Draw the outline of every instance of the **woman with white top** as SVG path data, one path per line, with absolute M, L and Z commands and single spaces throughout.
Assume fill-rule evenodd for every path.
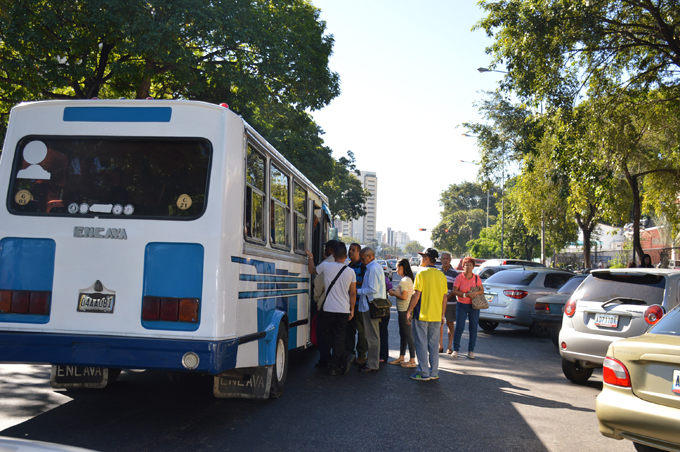
M 397 288 L 389 290 L 388 294 L 395 297 L 397 301 L 398 318 L 401 343 L 400 344 L 400 355 L 398 359 L 394 360 L 389 363 L 395 365 L 401 364 L 402 367 L 407 367 L 411 368 L 416 367 L 415 355 L 416 356 L 412 330 L 411 325 L 406 322 L 407 309 L 414 291 L 414 278 L 408 259 L 401 259 L 397 264 L 397 272 L 402 278 Z M 410 356 L 410 361 L 404 361 L 407 344 Z

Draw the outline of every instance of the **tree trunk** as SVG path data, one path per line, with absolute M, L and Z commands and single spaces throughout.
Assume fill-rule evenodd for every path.
M 594 221 L 596 212 L 596 208 L 594 204 L 588 203 L 589 211 L 586 217 L 582 218 L 580 213 L 576 213 L 575 218 L 576 216 L 577 223 L 583 234 L 584 267 L 589 269 L 591 266 L 590 258 L 591 236 L 592 232 L 595 228 L 596 222 Z
M 626 166 L 624 166 L 624 171 L 626 179 L 631 189 L 633 197 L 633 260 L 640 264 L 642 261 L 644 252 L 641 245 L 640 234 L 640 226 L 641 208 L 640 193 L 638 181 L 638 175 L 631 175 Z M 637 260 L 634 258 L 637 254 Z

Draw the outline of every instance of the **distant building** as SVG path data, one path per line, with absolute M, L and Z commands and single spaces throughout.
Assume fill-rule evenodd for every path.
M 365 216 L 355 220 L 341 222 L 341 226 L 338 227 L 339 235 L 346 237 L 356 237 L 362 244 L 368 241 L 377 239 L 376 232 L 377 208 L 377 176 L 375 172 L 371 172 L 361 171 L 359 178 L 363 188 L 369 191 L 370 195 L 366 201 L 365 208 L 366 212 Z

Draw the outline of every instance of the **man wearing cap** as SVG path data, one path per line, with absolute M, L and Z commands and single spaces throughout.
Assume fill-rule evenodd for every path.
M 439 333 L 441 324 L 445 321 L 445 314 L 447 303 L 447 277 L 434 266 L 439 254 L 436 249 L 428 248 L 419 253 L 421 257 L 421 266 L 426 269 L 418 272 L 415 279 L 414 292 L 407 310 L 407 324 L 413 324 L 413 332 L 418 362 L 417 371 L 410 378 L 419 381 L 438 380 L 439 348 Z
M 454 325 L 456 318 L 456 310 L 457 306 L 456 302 L 456 298 L 451 292 L 455 280 L 458 275 L 458 273 L 451 265 L 452 258 L 450 253 L 446 252 L 442 252 L 440 258 L 442 264 L 441 271 L 447 277 L 447 285 L 448 291 L 451 297 L 447 302 L 446 310 L 445 312 L 446 324 L 448 328 L 448 346 L 447 353 L 452 355 L 453 351 L 452 343 L 454 335 Z M 443 353 L 443 323 L 440 328 L 439 351 Z

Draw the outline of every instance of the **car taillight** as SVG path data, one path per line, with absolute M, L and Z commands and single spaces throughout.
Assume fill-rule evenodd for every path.
M 665 313 L 663 307 L 659 305 L 653 305 L 648 307 L 644 314 L 644 318 L 646 322 L 650 325 L 654 325 L 662 318 Z
M 515 299 L 521 299 L 525 298 L 528 294 L 528 292 L 527 291 L 519 290 L 504 290 L 504 294 L 509 297 Z
M 51 292 L 47 291 L 14 291 L 2 290 L 0 293 L 0 313 L 22 314 L 43 315 L 48 315 L 50 312 L 50 302 Z
M 547 303 L 537 303 L 536 302 L 535 307 L 536 312 L 548 312 L 550 311 L 549 304 Z
M 565 307 L 564 313 L 569 317 L 573 317 L 576 311 L 576 300 L 572 299 L 569 299 L 566 304 Z
M 189 298 L 178 298 L 164 297 L 144 296 L 142 306 L 142 319 L 148 321 L 163 321 L 176 322 L 197 323 L 199 307 L 200 303 L 199 299 Z
M 608 357 L 604 360 L 603 367 L 603 379 L 605 383 L 612 385 L 624 387 L 631 387 L 630 377 L 627 369 L 621 362 L 613 358 Z

